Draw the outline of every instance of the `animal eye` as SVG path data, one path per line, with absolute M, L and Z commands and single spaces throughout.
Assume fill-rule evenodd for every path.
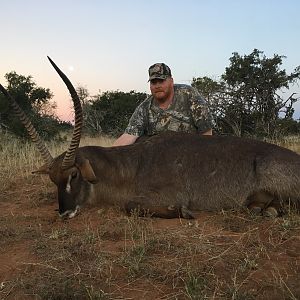
M 71 174 L 71 178 L 74 179 L 77 177 L 78 173 L 77 171 L 73 171 Z

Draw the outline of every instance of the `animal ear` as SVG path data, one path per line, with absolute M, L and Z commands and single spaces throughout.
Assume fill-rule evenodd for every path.
M 45 164 L 43 165 L 38 169 L 34 171 L 32 171 L 32 174 L 49 174 L 50 172 L 50 170 L 48 166 L 46 165 L 48 164 Z
M 80 171 L 83 178 L 89 182 L 93 184 L 97 183 L 98 181 L 98 180 L 88 159 L 82 159 L 78 165 L 77 165 Z

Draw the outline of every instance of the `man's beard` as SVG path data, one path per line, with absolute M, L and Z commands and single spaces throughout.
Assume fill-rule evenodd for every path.
M 155 92 L 154 93 L 154 97 L 157 101 L 162 102 L 166 101 L 166 99 L 167 101 L 171 93 L 169 92 L 171 91 L 157 91 Z

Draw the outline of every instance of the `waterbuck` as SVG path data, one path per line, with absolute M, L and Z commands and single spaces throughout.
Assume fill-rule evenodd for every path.
M 32 139 L 36 144 L 46 164 L 34 173 L 47 174 L 57 187 L 57 192 L 60 217 L 73 218 L 84 203 L 93 203 L 97 205 L 117 205 L 129 212 L 137 208 L 141 215 L 148 213 L 152 216 L 171 218 L 178 217 L 193 218 L 192 210 L 218 210 L 245 206 L 259 214 L 277 215 L 280 208 L 280 202 L 288 200 L 296 205 L 300 204 L 300 156 L 290 150 L 271 144 L 259 141 L 234 137 L 211 136 L 183 133 L 165 133 L 128 146 L 104 148 L 95 146 L 79 147 L 83 121 L 80 100 L 71 82 L 49 57 L 51 63 L 65 83 L 71 95 L 75 109 L 75 122 L 73 134 L 68 150 L 57 157 L 53 158 L 29 120 L 16 102 L 0 84 L 0 89 L 9 100 L 15 112 L 27 129 Z

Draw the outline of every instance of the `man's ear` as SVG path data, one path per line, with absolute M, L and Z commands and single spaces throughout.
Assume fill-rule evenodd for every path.
M 93 184 L 97 183 L 98 181 L 98 180 L 88 159 L 81 159 L 79 160 L 81 161 L 76 164 L 81 173 L 82 177 L 89 182 Z
M 32 174 L 47 174 L 47 176 L 50 172 L 50 170 L 48 166 L 46 165 L 48 164 L 45 164 L 43 165 L 38 169 L 34 171 L 32 171 Z

